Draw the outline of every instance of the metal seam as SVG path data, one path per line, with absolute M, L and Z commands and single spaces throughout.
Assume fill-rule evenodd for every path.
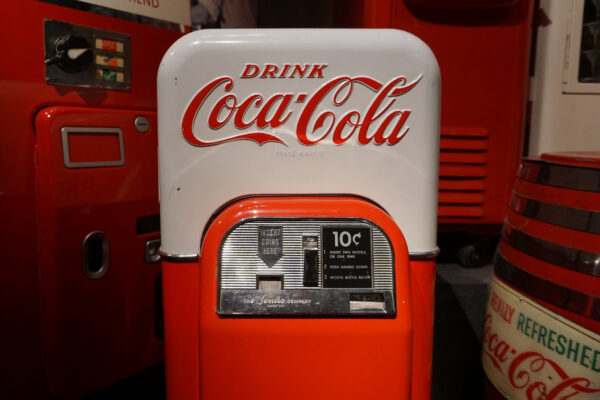
M 161 249 L 157 250 L 163 261 L 175 263 L 183 263 L 196 262 L 200 259 L 198 254 L 175 254 L 166 252 Z
M 165 252 L 160 248 L 158 252 L 164 261 L 176 263 L 196 262 L 199 258 L 199 254 L 174 254 Z M 436 258 L 440 252 L 439 248 L 435 248 L 437 249 L 427 252 L 409 253 L 409 259 L 414 261 L 425 260 L 430 260 Z

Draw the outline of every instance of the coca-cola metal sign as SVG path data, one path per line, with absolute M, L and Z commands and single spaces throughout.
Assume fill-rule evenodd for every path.
M 491 284 L 484 329 L 482 355 L 483 367 L 490 381 L 505 395 L 512 399 L 540 400 L 583 399 L 588 400 L 600 398 L 600 335 L 583 328 L 546 309 L 524 296 L 520 295 L 494 277 Z
M 208 82 L 195 94 L 184 112 L 181 125 L 183 136 L 188 143 L 195 146 L 210 146 L 238 140 L 251 140 L 260 145 L 271 142 L 289 145 L 285 137 L 278 133 L 283 126 L 295 132 L 296 140 L 302 145 L 311 146 L 328 139 L 337 146 L 354 139 L 358 144 L 394 145 L 400 142 L 410 130 L 411 107 L 398 107 L 397 100 L 418 85 L 421 75 L 410 78 L 402 75 L 383 81 L 367 76 L 353 76 L 347 75 L 327 77 L 327 64 L 268 64 L 260 65 L 248 63 L 241 67 L 241 74 L 237 77 L 226 75 L 220 76 Z M 284 90 L 261 94 L 259 88 L 265 87 L 264 83 L 273 79 L 280 81 L 286 79 L 301 79 L 322 81 L 321 85 L 305 85 L 317 88 L 312 91 L 302 91 L 293 93 Z M 236 80 L 256 79 L 256 91 L 246 95 L 236 92 Z M 369 100 L 362 102 L 362 108 L 349 104 L 355 95 Z M 209 136 L 205 132 L 218 133 Z M 232 136 L 226 132 L 237 132 Z
M 424 42 L 410 33 L 389 29 L 292 29 L 210 30 L 195 31 L 179 40 L 167 51 L 158 71 L 158 128 L 161 217 L 164 221 L 162 250 L 174 254 L 197 254 L 203 227 L 224 202 L 251 194 L 350 194 L 368 198 L 380 205 L 397 221 L 402 221 L 403 232 L 411 252 L 428 253 L 435 249 L 440 129 L 440 73 L 434 54 Z

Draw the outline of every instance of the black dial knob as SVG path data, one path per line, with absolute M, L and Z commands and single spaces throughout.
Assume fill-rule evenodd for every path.
M 75 73 L 84 71 L 93 61 L 93 54 L 91 46 L 86 39 L 80 36 L 76 36 L 71 34 L 67 34 L 58 38 L 54 43 L 54 56 L 46 61 L 46 64 L 56 63 L 58 67 L 66 72 Z

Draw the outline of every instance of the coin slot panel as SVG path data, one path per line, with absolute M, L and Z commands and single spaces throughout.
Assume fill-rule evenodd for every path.
M 364 315 L 374 318 L 393 318 L 396 314 L 396 302 L 394 286 L 394 251 L 386 234 L 376 225 L 367 220 L 355 218 L 286 218 L 259 218 L 241 222 L 232 227 L 222 240 L 219 252 L 217 313 L 220 317 L 289 316 L 293 317 L 310 315 L 359 317 Z M 325 274 L 341 276 L 339 285 L 325 286 Z M 327 269 L 323 259 L 327 257 Z M 272 260 L 268 255 L 276 255 Z

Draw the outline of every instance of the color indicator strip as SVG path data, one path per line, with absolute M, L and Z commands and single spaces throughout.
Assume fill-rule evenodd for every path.
M 124 74 L 121 72 L 105 69 L 97 69 L 97 79 L 99 79 L 104 81 L 122 83 L 124 82 Z
M 109 39 L 100 38 L 96 38 L 95 42 L 95 46 L 97 49 L 116 52 L 123 53 L 124 49 L 124 45 L 123 42 L 118 41 Z
M 96 55 L 96 64 L 102 66 L 120 67 L 124 67 L 124 59 L 121 57 L 116 57 L 108 55 Z

